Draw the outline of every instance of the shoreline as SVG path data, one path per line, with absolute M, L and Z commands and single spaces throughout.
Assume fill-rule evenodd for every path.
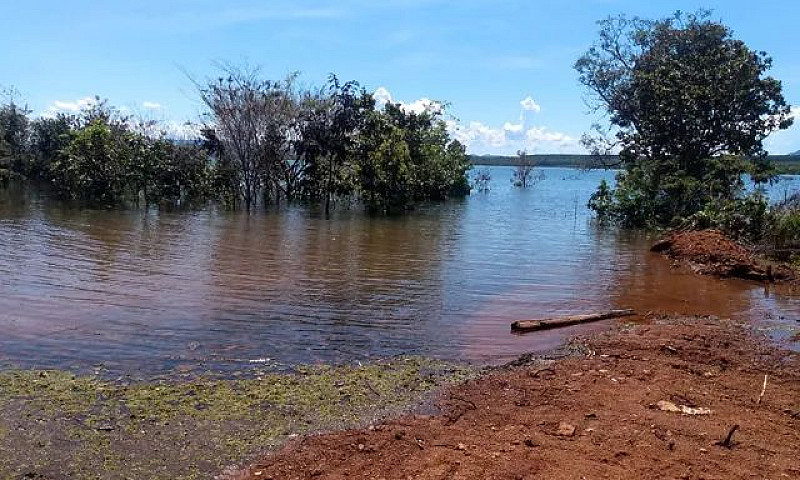
M 436 389 L 475 376 L 475 368 L 419 357 L 401 357 L 359 365 L 321 365 L 298 367 L 291 373 L 266 374 L 258 378 L 226 380 L 197 378 L 193 380 L 123 384 L 104 380 L 96 376 L 76 376 L 69 372 L 49 370 L 0 370 L 0 474 L 0 478 L 71 479 L 120 478 L 177 479 L 210 478 L 228 466 L 255 459 L 294 436 L 321 431 L 332 431 L 366 424 L 403 413 L 424 404 Z
M 799 478 L 800 464 L 796 456 L 800 443 L 800 355 L 775 346 L 750 326 L 711 317 L 654 316 L 649 323 L 633 326 L 623 325 L 607 333 L 579 339 L 571 345 L 575 354 L 546 364 L 528 361 L 449 388 L 439 396 L 440 415 L 413 415 L 359 429 L 300 438 L 242 471 L 230 470 L 220 477 L 227 480 L 376 478 L 393 479 L 489 478 L 493 479 L 572 478 L 750 478 L 756 473 L 765 478 Z M 673 407 L 702 414 L 685 414 L 668 411 Z M 723 443 L 736 424 L 729 446 Z
M 800 464 L 785 451 L 800 448 L 800 355 L 772 342 L 758 326 L 710 317 L 648 315 L 644 323 L 620 323 L 603 333 L 577 337 L 546 355 L 525 355 L 503 366 L 477 368 L 417 357 L 379 361 L 359 366 L 300 366 L 295 373 L 236 380 L 200 379 L 173 382 L 120 384 L 58 371 L 0 370 L 0 478 L 217 478 L 223 480 L 344 478 L 355 475 L 364 478 L 543 478 L 620 477 L 636 471 L 637 477 L 660 477 L 663 469 L 673 478 L 750 478 L 748 471 L 770 471 L 769 477 L 800 476 Z M 686 416 L 654 409 L 661 400 L 692 408 L 710 408 L 710 416 Z M 736 423 L 735 446 L 729 449 L 714 444 Z M 762 403 L 756 404 L 764 373 L 770 378 Z M 740 474 L 725 465 L 728 460 L 744 465 Z

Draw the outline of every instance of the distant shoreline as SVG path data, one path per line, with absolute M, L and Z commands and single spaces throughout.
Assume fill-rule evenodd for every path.
M 544 154 L 540 155 L 529 155 L 528 158 L 533 160 L 535 166 L 542 167 L 561 167 L 586 168 L 598 165 L 596 159 L 590 155 L 560 154 Z M 487 155 L 469 155 L 472 166 L 519 166 L 519 157 L 515 156 Z M 778 174 L 788 174 L 795 175 L 800 174 L 800 155 L 770 155 L 769 157 L 775 166 Z M 617 162 L 619 158 L 616 154 L 603 157 L 609 165 Z

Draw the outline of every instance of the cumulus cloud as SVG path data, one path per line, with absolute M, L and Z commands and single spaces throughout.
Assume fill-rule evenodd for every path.
M 501 128 L 495 128 L 479 122 L 474 122 L 464 125 L 454 122 L 448 125 L 452 136 L 467 146 L 468 152 L 474 154 L 490 154 L 509 155 L 521 150 L 525 150 L 530 153 L 578 153 L 582 151 L 578 139 L 565 133 L 554 131 L 545 126 L 532 126 L 528 128 L 520 124 L 507 123 Z
M 541 112 L 541 107 L 535 102 L 531 96 L 528 96 L 520 102 L 521 108 L 522 106 L 523 111 L 528 111 L 537 113 Z
M 541 111 L 541 106 L 529 96 L 519 102 L 521 108 L 517 122 L 508 121 L 498 128 L 479 121 L 464 123 L 451 118 L 445 120 L 450 135 L 467 147 L 469 154 L 499 154 L 506 155 L 513 154 L 520 150 L 525 150 L 531 153 L 583 153 L 578 138 L 534 123 L 533 117 Z M 441 103 L 424 98 L 408 103 L 395 100 L 387 88 L 381 87 L 374 92 L 374 97 L 379 108 L 390 102 L 396 103 L 406 110 L 418 113 L 427 109 L 443 109 Z
M 524 127 L 523 123 L 511 124 L 513 123 L 506 122 L 504 125 L 503 130 L 507 132 L 507 134 L 518 134 L 523 132 Z
M 145 101 L 142 103 L 142 107 L 149 110 L 157 110 L 162 108 L 162 105 L 158 103 L 150 101 Z
M 93 97 L 85 97 L 74 101 L 61 101 L 56 99 L 47 111 L 55 113 L 65 113 L 67 112 L 76 113 L 92 106 L 98 101 Z
M 392 103 L 392 96 L 390 92 L 384 87 L 377 88 L 373 94 L 373 98 L 374 98 L 379 108 L 383 108 L 387 103 Z
M 161 131 L 163 131 L 168 138 L 180 140 L 196 140 L 202 138 L 200 125 L 185 122 L 181 123 L 177 122 L 166 122 L 159 125 Z
M 379 109 L 382 108 L 387 104 L 392 103 L 399 105 L 404 111 L 419 114 L 427 111 L 434 113 L 443 113 L 444 107 L 440 102 L 424 97 L 409 103 L 394 100 L 388 89 L 384 87 L 379 87 L 374 91 L 373 96 Z

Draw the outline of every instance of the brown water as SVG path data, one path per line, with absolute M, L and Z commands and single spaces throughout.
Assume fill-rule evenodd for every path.
M 671 268 L 666 260 L 647 251 L 650 238 L 597 227 L 584 205 L 601 178 L 612 178 L 610 173 L 546 168 L 545 179 L 528 191 L 510 188 L 510 168 L 493 168 L 493 190 L 460 201 L 426 207 L 400 218 L 373 217 L 341 206 L 329 221 L 312 209 L 297 206 L 253 214 L 220 211 L 162 212 L 79 210 L 28 195 L 0 194 L 0 364 L 85 370 L 100 365 L 112 374 L 153 375 L 189 365 L 220 371 L 331 361 L 350 361 L 402 354 L 423 354 L 464 361 L 498 362 L 526 352 L 556 348 L 567 336 L 606 328 L 607 322 L 524 336 L 510 335 L 509 323 L 515 320 L 620 307 L 649 311 L 715 314 L 792 327 L 800 316 L 800 297 L 767 291 L 758 284 L 697 276 Z M 773 189 L 779 195 L 798 183 L 791 178 Z

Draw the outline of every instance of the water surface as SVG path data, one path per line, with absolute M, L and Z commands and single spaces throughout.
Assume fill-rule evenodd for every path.
M 614 308 L 712 314 L 792 325 L 800 315 L 800 299 L 789 292 L 768 291 L 753 282 L 700 277 L 672 268 L 666 260 L 646 250 L 651 239 L 598 226 L 584 205 L 601 178 L 613 179 L 611 172 L 549 168 L 537 185 L 524 191 L 510 186 L 512 168 L 492 167 L 492 190 L 457 201 L 427 206 L 403 217 L 366 216 L 359 208 L 340 206 L 330 221 L 312 209 L 296 205 L 254 214 L 208 209 L 190 212 L 80 210 L 30 195 L 0 194 L 0 364 L 28 367 L 90 369 L 98 365 L 114 374 L 152 375 L 195 366 L 219 371 L 242 369 L 254 364 L 278 366 L 318 362 L 345 362 L 402 354 L 430 355 L 460 361 L 499 362 L 529 351 L 544 351 L 558 346 L 567 336 L 606 328 L 608 322 L 524 336 L 510 335 L 509 324 L 515 320 Z M 771 195 L 781 197 L 795 191 L 799 179 L 791 176 L 772 188 Z

